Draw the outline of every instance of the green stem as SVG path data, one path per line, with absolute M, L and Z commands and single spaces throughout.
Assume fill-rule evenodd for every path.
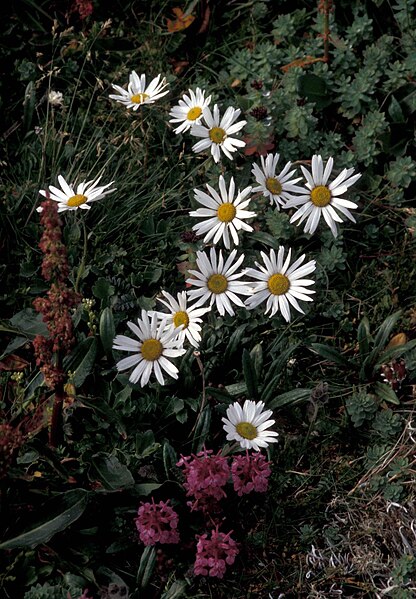
M 74 289 L 75 289 L 75 292 L 78 292 L 79 283 L 82 276 L 85 270 L 85 266 L 87 251 L 87 243 L 88 239 L 86 226 L 85 223 L 85 218 L 82 218 L 83 236 L 83 252 L 81 262 L 78 271 Z

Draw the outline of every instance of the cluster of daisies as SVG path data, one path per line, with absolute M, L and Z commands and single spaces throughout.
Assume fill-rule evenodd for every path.
M 330 157 L 325 165 L 320 155 L 313 155 L 310 170 L 300 166 L 305 180 L 302 186 L 290 161 L 278 172 L 279 153 L 261 157 L 261 165 L 253 164 L 252 172 L 257 184 L 240 191 L 231 176 L 228 186 L 223 175 L 219 177 L 218 190 L 207 183 L 205 191 L 194 189 L 194 198 L 200 208 L 189 212 L 190 216 L 203 219 L 192 228 L 205 242 L 213 245 L 209 251 L 197 251 L 195 269 L 189 270 L 188 291 L 178 292 L 176 298 L 164 290 L 159 301 L 168 312 L 143 310 L 136 323 L 128 321 L 127 326 L 136 338 L 118 334 L 114 340 L 113 349 L 131 354 L 117 362 L 118 372 L 130 370 L 129 382 L 146 386 L 153 374 L 161 385 L 165 384 L 165 375 L 177 380 L 178 370 L 171 360 L 185 354 L 184 342 L 197 349 L 201 340 L 201 318 L 215 307 L 221 315 L 234 315 L 235 306 L 252 310 L 265 302 L 265 313 L 272 317 L 279 312 L 288 323 L 291 318 L 291 308 L 304 314 L 300 302 L 310 302 L 315 291 L 310 288 L 315 281 L 307 277 L 316 269 L 316 263 L 302 255 L 292 261 L 292 251 L 280 246 L 278 251 L 260 252 L 261 260 L 252 268 L 242 267 L 245 256 L 232 249 L 226 256 L 216 245 L 222 242 L 227 251 L 233 245 L 238 246 L 240 231 L 251 232 L 254 228 L 246 221 L 257 217 L 256 213 L 248 209 L 252 194 L 262 193 L 276 209 L 296 209 L 289 222 L 299 225 L 305 221 L 304 232 L 315 233 L 322 216 L 335 237 L 342 215 L 354 222 L 350 209 L 358 208 L 356 204 L 341 197 L 360 177 L 352 168 L 343 170 L 331 181 L 334 160 Z M 175 134 L 188 132 L 201 140 L 193 145 L 194 152 L 209 150 L 215 162 L 219 162 L 222 152 L 229 160 L 237 149 L 245 146 L 245 141 L 232 136 L 241 130 L 247 121 L 238 120 L 241 110 L 228 107 L 222 117 L 218 105 L 210 109 L 211 97 L 199 88 L 189 91 L 170 112 Z M 99 186 L 100 178 L 71 186 L 60 174 L 58 178 L 60 189 L 51 185 L 48 190 L 40 190 L 41 195 L 58 203 L 58 212 L 90 209 L 92 203 L 115 191 L 113 182 Z M 273 421 L 266 420 L 271 413 L 263 412 L 263 406 L 242 408 L 236 403 L 232 408 L 225 426 L 230 437 L 240 442 L 244 448 L 266 446 L 258 441 L 266 436 L 265 430 Z M 159 75 L 146 86 L 146 76 L 133 71 L 130 75 L 127 90 L 117 85 L 112 86 L 117 93 L 109 97 L 135 112 L 142 105 L 153 103 L 168 93 L 166 80 Z M 241 423 L 250 427 L 250 433 L 239 434 L 238 429 Z

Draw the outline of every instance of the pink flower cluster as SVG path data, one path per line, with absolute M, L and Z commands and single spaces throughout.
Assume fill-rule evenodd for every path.
M 186 456 L 182 456 L 177 465 L 184 468 L 184 472 L 186 479 L 184 486 L 187 492 L 187 496 L 191 496 L 195 497 L 195 502 L 190 504 L 192 509 L 200 509 L 204 510 L 208 507 L 209 501 L 213 499 L 217 501 L 227 496 L 223 488 L 229 480 L 230 474 L 230 470 L 227 459 L 219 454 L 213 455 L 213 451 L 204 449 L 196 455 Z
M 138 516 L 135 520 L 141 541 L 147 546 L 154 545 L 158 542 L 165 544 L 174 544 L 179 542 L 179 534 L 177 530 L 178 522 L 178 515 L 169 504 L 169 500 L 165 502 L 161 501 L 157 504 L 154 503 L 154 499 L 152 497 L 152 503 L 148 502 L 141 505 L 138 510 Z
M 203 534 L 198 537 L 197 552 L 196 560 L 194 566 L 194 571 L 195 575 L 207 575 L 214 577 L 223 578 L 227 565 L 232 565 L 239 552 L 237 544 L 230 536 L 232 531 L 226 534 L 219 532 L 217 526 L 215 530 L 212 530 L 210 539 L 208 539 L 208 534 Z
M 266 492 L 268 487 L 268 479 L 271 473 L 270 466 L 271 462 L 267 462 L 265 456 L 259 453 L 249 455 L 247 451 L 245 455 L 235 456 L 232 463 L 231 470 L 234 489 L 240 497 L 253 491 L 260 492 Z

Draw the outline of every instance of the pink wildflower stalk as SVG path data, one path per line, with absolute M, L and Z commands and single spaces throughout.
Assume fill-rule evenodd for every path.
M 184 473 L 187 481 L 183 485 L 187 492 L 187 496 L 193 496 L 196 501 L 188 503 L 192 509 L 196 509 L 207 510 L 213 500 L 218 501 L 227 495 L 223 489 L 229 479 L 230 475 L 230 469 L 226 458 L 221 456 L 219 451 L 217 455 L 211 455 L 214 451 L 205 449 L 196 455 L 186 456 L 182 456 L 177 465 L 184 468 Z
M 208 539 L 208 534 L 198 535 L 197 553 L 194 568 L 194 575 L 208 575 L 212 577 L 223 578 L 227 565 L 232 565 L 239 552 L 237 544 L 231 537 L 232 531 L 226 534 L 219 532 L 217 527 L 211 533 L 211 539 Z
M 174 544 L 179 543 L 180 538 L 177 530 L 178 522 L 178 515 L 169 504 L 169 500 L 165 502 L 161 501 L 157 504 L 154 503 L 154 499 L 152 497 L 152 503 L 143 503 L 138 510 L 138 516 L 135 520 L 141 541 L 147 546 L 154 545 L 158 542 L 162 544 Z
M 271 473 L 270 466 L 271 462 L 267 462 L 265 456 L 259 453 L 249 455 L 247 450 L 245 455 L 239 455 L 234 457 L 231 467 L 232 478 L 235 492 L 236 491 L 240 497 L 253 491 L 260 492 L 266 492 L 268 487 L 268 479 Z

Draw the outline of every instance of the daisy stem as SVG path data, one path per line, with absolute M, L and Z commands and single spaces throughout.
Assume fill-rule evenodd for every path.
M 76 293 L 78 290 L 79 284 L 82 276 L 85 270 L 85 266 L 87 251 L 87 244 L 88 238 L 87 231 L 85 223 L 85 218 L 81 218 L 83 231 L 83 252 L 81 262 L 79 266 L 74 288 Z

